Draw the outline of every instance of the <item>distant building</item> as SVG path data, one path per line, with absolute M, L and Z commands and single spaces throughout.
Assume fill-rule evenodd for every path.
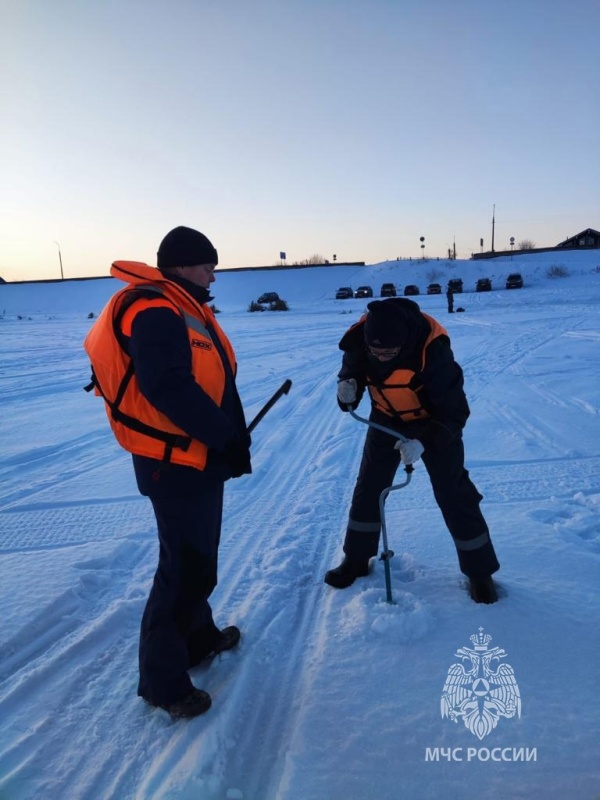
M 600 247 L 600 231 L 589 228 L 571 237 L 556 245 L 556 248 L 567 248 L 571 249 L 576 248 L 596 248 Z
M 600 248 L 600 231 L 591 228 L 587 228 L 581 232 L 552 247 L 535 248 L 531 249 L 514 251 L 492 251 L 471 254 L 471 259 L 476 260 L 494 258 L 507 255 L 514 256 L 563 250 L 584 249 L 591 249 Z

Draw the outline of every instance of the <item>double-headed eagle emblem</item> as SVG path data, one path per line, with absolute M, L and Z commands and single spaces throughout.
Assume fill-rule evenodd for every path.
M 512 667 L 506 663 L 500 663 L 500 659 L 506 658 L 506 652 L 500 648 L 487 649 L 492 637 L 483 633 L 484 628 L 479 628 L 479 633 L 470 637 L 474 649 L 466 647 L 458 649 L 455 655 L 461 659 L 461 663 L 455 663 L 450 668 L 445 682 L 441 699 L 441 716 L 456 722 L 461 718 L 467 728 L 481 740 L 495 728 L 501 717 L 510 718 L 521 715 L 521 697 Z

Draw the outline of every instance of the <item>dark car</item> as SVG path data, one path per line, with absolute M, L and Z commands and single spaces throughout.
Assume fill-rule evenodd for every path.
M 517 273 L 514 273 L 509 275 L 506 281 L 506 289 L 519 288 L 523 288 L 523 279 L 521 274 Z
M 383 297 L 395 297 L 397 293 L 396 292 L 396 286 L 392 283 L 383 283 L 381 287 L 380 296 Z
M 440 284 L 438 283 L 432 283 L 428 285 L 427 290 L 427 294 L 430 295 L 437 294 L 441 294 L 442 292 L 442 288 Z
M 273 303 L 279 301 L 279 297 L 277 293 L 273 292 L 266 292 L 259 297 L 257 302 L 260 304 Z
M 453 293 L 463 293 L 463 283 L 462 279 L 458 278 L 448 280 L 448 289 Z
M 368 298 L 373 297 L 373 289 L 369 286 L 359 286 L 355 293 L 355 298 Z
M 342 287 L 336 291 L 335 299 L 349 299 L 354 297 L 353 289 L 349 287 Z
M 487 278 L 479 278 L 476 283 L 476 292 L 491 291 L 492 287 L 491 279 Z
M 404 289 L 404 296 L 415 295 L 419 295 L 420 293 L 418 286 L 414 285 L 406 285 Z

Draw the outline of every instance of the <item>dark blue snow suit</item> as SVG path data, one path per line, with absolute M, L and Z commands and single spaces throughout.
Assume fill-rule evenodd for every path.
M 490 575 L 498 570 L 499 566 L 486 522 L 479 507 L 482 497 L 472 482 L 464 465 L 464 452 L 462 432 L 470 412 L 463 388 L 463 374 L 453 355 L 448 337 L 440 336 L 429 343 L 424 369 L 422 365 L 424 347 L 430 329 L 417 304 L 404 298 L 384 301 L 395 304 L 408 323 L 409 334 L 398 355 L 389 361 L 380 361 L 370 355 L 364 340 L 364 324 L 353 326 L 342 339 L 339 346 L 344 353 L 339 380 L 356 379 L 358 388 L 356 409 L 368 383 L 381 384 L 397 369 L 409 369 L 417 373 L 418 397 L 429 418 L 407 422 L 371 407 L 370 420 L 401 433 L 407 438 L 420 440 L 424 447 L 422 460 L 430 478 L 435 498 L 456 548 L 460 569 L 467 576 L 477 578 Z M 359 561 L 377 555 L 381 527 L 379 496 L 383 490 L 391 485 L 400 463 L 400 452 L 394 449 L 395 437 L 369 426 L 352 501 L 343 550 L 348 556 Z M 349 410 L 340 404 L 342 411 Z
M 209 598 L 217 584 L 217 562 L 221 528 L 224 481 L 251 472 L 248 434 L 242 407 L 230 366 L 215 334 L 211 337 L 220 354 L 226 372 L 226 386 L 221 408 L 232 425 L 226 439 L 221 416 L 219 424 L 213 423 L 214 403 L 192 378 L 190 346 L 185 323 L 178 315 L 163 307 L 148 307 L 135 316 L 129 337 L 124 337 L 124 344 L 133 361 L 139 388 L 144 397 L 189 435 L 210 446 L 206 468 L 202 471 L 191 467 L 163 462 L 134 454 L 132 458 L 139 491 L 150 499 L 157 522 L 159 543 L 159 562 L 142 619 L 139 648 L 139 694 L 154 705 L 168 706 L 184 698 L 194 689 L 187 670 L 213 650 L 218 630 L 213 619 Z M 169 279 L 181 285 L 194 299 L 203 304 L 211 299 L 207 290 L 170 273 Z

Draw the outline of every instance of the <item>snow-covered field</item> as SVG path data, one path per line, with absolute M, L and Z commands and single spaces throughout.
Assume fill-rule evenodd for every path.
M 212 693 L 213 708 L 197 720 L 175 722 L 136 698 L 138 626 L 156 562 L 157 543 L 150 504 L 137 494 L 129 456 L 114 443 L 100 401 L 81 390 L 90 375 L 81 342 L 106 299 L 121 285 L 112 280 L 0 286 L 0 479 L 0 797 L 4 800 L 240 800 L 473 800 L 478 799 L 594 800 L 600 796 L 600 693 L 599 689 L 600 475 L 600 250 L 469 262 L 392 262 L 367 266 L 220 273 L 214 288 L 221 323 L 237 348 L 241 394 L 250 420 L 286 377 L 294 384 L 254 431 L 253 474 L 227 485 L 219 586 L 213 598 L 217 622 L 242 627 L 242 645 L 191 673 L 196 684 Z M 411 485 L 388 496 L 386 516 L 391 549 L 394 604 L 386 604 L 383 563 L 345 592 L 324 585 L 323 572 L 337 562 L 366 427 L 338 411 L 335 395 L 339 337 L 364 309 L 365 300 L 333 301 L 338 286 L 418 283 L 462 277 L 468 290 L 479 276 L 492 276 L 495 291 L 457 297 L 466 312 L 449 316 L 444 295 L 417 297 L 422 307 L 446 324 L 465 374 L 472 415 L 466 430 L 467 467 L 485 498 L 482 504 L 502 566 L 498 579 L 504 596 L 493 606 L 477 606 L 469 599 L 422 464 L 417 465 Z M 480 629 L 492 637 L 489 648 L 503 648 L 520 690 L 522 714 L 505 717 L 481 740 L 463 722 L 441 717 L 441 695 L 450 669 Z M 264 291 L 278 291 L 290 304 L 289 313 L 246 313 L 247 304 Z M 507 273 L 519 270 L 526 288 L 503 290 Z M 569 277 L 548 279 L 547 269 L 559 263 Z

